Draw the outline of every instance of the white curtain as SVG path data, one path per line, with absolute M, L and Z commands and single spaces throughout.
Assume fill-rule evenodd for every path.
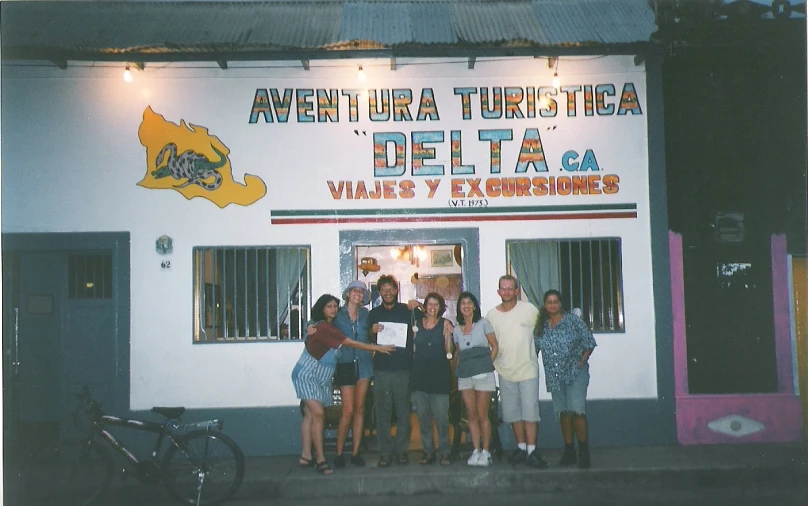
M 294 248 L 279 248 L 275 250 L 276 256 L 275 266 L 276 292 L 276 298 L 277 304 L 275 326 L 276 324 L 275 335 L 279 335 L 279 331 L 280 323 L 285 321 L 290 312 L 292 295 L 300 290 L 301 280 L 306 268 L 306 255 L 304 249 Z
M 557 241 L 528 241 L 509 243 L 509 256 L 514 275 L 519 279 L 523 292 L 528 298 L 530 302 L 540 308 L 543 303 L 542 297 L 545 291 L 551 289 L 560 289 L 560 276 L 559 245 Z

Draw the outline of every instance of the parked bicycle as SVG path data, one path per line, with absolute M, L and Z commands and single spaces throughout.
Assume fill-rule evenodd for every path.
M 165 417 L 163 422 L 128 419 L 104 414 L 101 404 L 93 399 L 86 385 L 76 397 L 79 403 L 74 415 L 75 420 L 83 413 L 89 417 L 87 431 L 82 440 L 77 459 L 70 467 L 65 477 L 69 490 L 64 491 L 74 505 L 88 506 L 98 504 L 109 489 L 113 475 L 113 460 L 104 442 L 123 456 L 127 463 L 125 472 L 134 476 L 142 483 L 163 483 L 171 497 L 185 504 L 200 506 L 220 504 L 233 496 L 242 482 L 245 466 L 243 453 L 232 439 L 222 433 L 223 422 L 217 419 L 185 424 L 181 420 L 185 407 L 154 407 L 151 411 Z M 150 458 L 139 459 L 107 430 L 107 426 L 117 426 L 156 434 L 156 439 Z

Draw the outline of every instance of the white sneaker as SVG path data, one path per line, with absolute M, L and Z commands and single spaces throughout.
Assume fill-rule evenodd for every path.
M 492 464 L 492 457 L 489 451 L 484 449 L 480 451 L 478 459 L 476 465 L 486 467 Z
M 475 466 L 479 465 L 481 454 L 479 450 L 475 449 L 469 458 L 467 462 L 468 466 Z

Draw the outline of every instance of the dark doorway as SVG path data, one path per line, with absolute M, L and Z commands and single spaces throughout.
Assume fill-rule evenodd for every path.
M 4 398 L 4 437 L 6 462 L 21 466 L 57 459 L 62 441 L 74 431 L 71 414 L 75 403 L 73 395 L 84 385 L 89 386 L 94 396 L 103 402 L 106 409 L 128 411 L 129 379 L 129 279 L 129 253 L 128 234 L 9 234 L 3 236 L 3 314 Z
M 688 372 L 689 393 L 697 394 L 775 393 L 778 389 L 775 352 L 771 257 L 770 242 L 760 239 L 747 247 L 735 250 L 732 246 L 707 243 L 684 243 L 685 301 L 687 328 Z

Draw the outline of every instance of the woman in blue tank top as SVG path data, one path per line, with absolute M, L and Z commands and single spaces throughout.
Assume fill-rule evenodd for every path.
M 447 357 L 451 350 L 451 335 L 453 327 L 449 321 L 442 317 L 446 307 L 443 297 L 434 292 L 426 295 L 424 302 L 425 316 L 414 323 L 414 343 L 413 366 L 411 377 L 412 395 L 419 421 L 421 438 L 424 454 L 419 464 L 427 465 L 436 461 L 435 445 L 433 439 L 433 419 L 437 428 L 438 438 L 438 446 L 441 456 L 441 465 L 450 465 L 449 423 L 448 416 L 451 381 L 450 363 Z

